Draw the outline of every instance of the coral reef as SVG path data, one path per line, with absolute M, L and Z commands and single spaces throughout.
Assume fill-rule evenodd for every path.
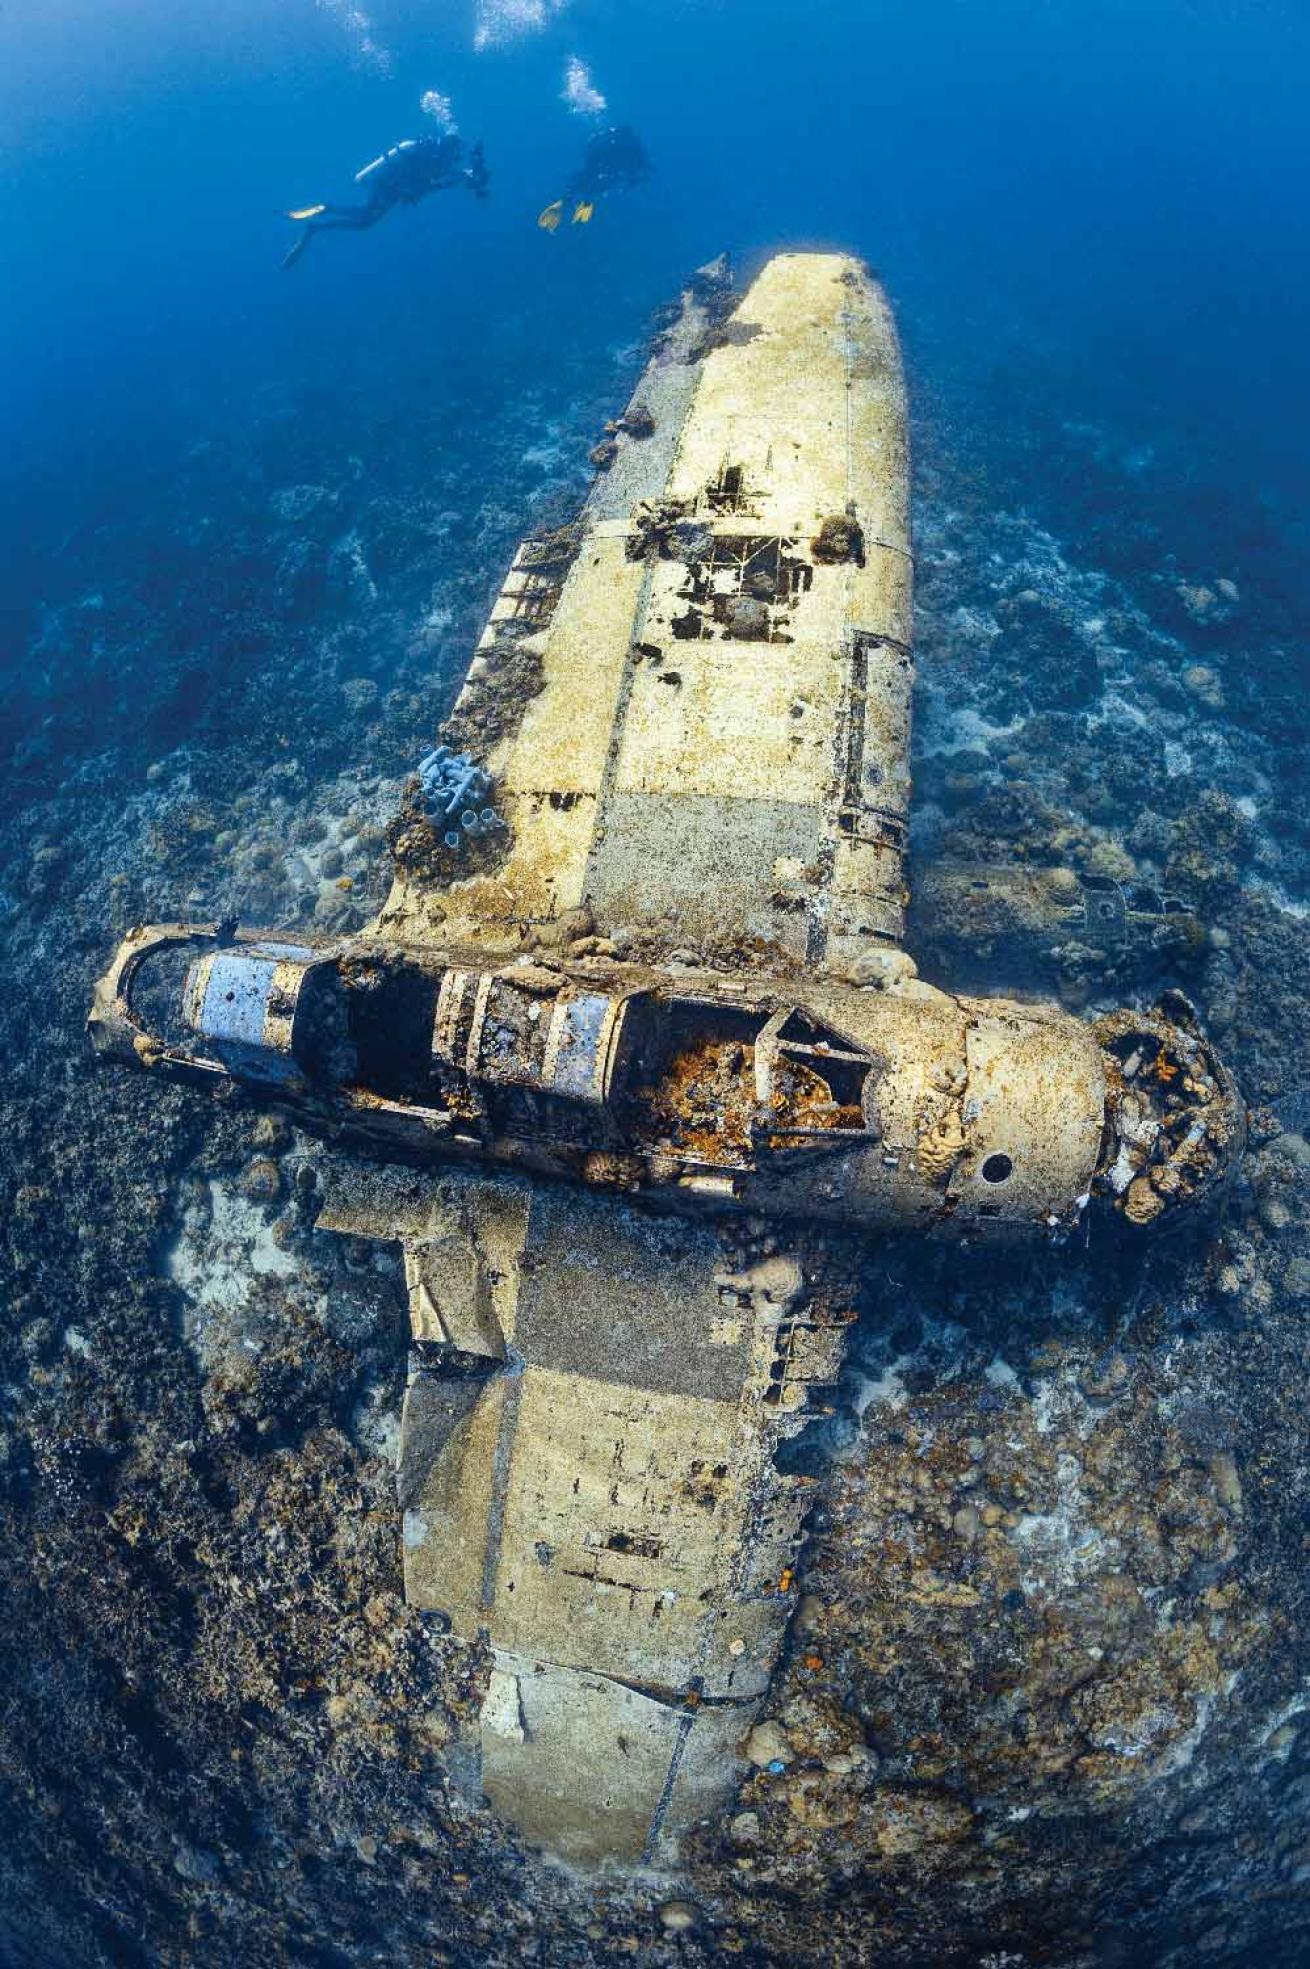
M 448 1786 L 443 1756 L 480 1699 L 483 1662 L 402 1602 L 393 1456 L 406 1341 L 402 1282 L 387 1252 L 313 1228 L 331 1152 L 249 1105 L 95 1073 L 80 1031 L 87 989 L 117 931 L 149 914 L 351 929 L 382 899 L 388 828 L 520 533 L 564 514 L 603 414 L 584 348 L 544 393 L 468 401 L 371 479 L 274 401 L 176 463 L 165 543 L 113 526 L 77 539 L 0 722 L 8 762 L 0 809 L 5 1268 L 0 1398 L 1 1954 L 17 1963 L 685 1962 L 1019 1965 L 1226 1962 L 1307 1946 L 1304 1798 L 1309 1781 L 1304 1324 L 1310 1305 L 1310 1076 L 1303 1055 L 1310 932 L 1303 678 L 1292 677 L 1277 541 L 1227 552 L 1228 530 L 1176 519 L 1169 481 L 1119 466 L 1114 444 L 1060 426 L 1051 401 L 1009 420 L 979 391 L 962 425 L 929 409 L 919 433 L 918 796 L 912 867 L 1015 863 L 1045 871 L 1186 892 L 1191 927 L 1133 971 L 1141 1000 L 1182 977 L 1253 1104 L 1252 1149 L 1223 1215 L 1146 1258 L 1107 1235 L 1071 1262 L 870 1245 L 850 1368 L 832 1412 L 786 1451 L 821 1486 L 799 1617 L 736 1810 L 701 1836 L 682 1879 L 577 1881 L 522 1854 Z M 1088 935 L 1058 945 L 1060 995 L 1094 1017 L 1121 997 L 1122 960 Z M 999 944 L 953 983 L 1024 990 L 1035 982 Z M 352 443 L 386 453 L 384 413 Z

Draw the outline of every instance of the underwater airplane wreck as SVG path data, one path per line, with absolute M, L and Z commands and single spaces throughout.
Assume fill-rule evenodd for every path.
M 1222 1187 L 1242 1144 L 1236 1089 L 1179 995 L 1087 1022 L 1048 1004 L 960 996 L 922 981 L 903 946 L 912 672 L 907 416 L 899 344 L 886 298 L 860 262 L 834 254 L 784 254 L 770 260 L 735 308 L 724 275 L 703 269 L 661 335 L 576 524 L 521 544 L 447 723 L 391 830 L 395 883 L 376 923 L 340 942 L 184 923 L 135 930 L 96 988 L 89 1032 L 101 1054 L 204 1084 L 235 1080 L 346 1149 L 319 1225 L 401 1244 L 414 1331 L 399 1467 L 407 1596 L 487 1651 L 488 1678 L 469 1782 L 527 1842 L 574 1863 L 672 1864 L 682 1833 L 730 1799 L 798 1597 L 795 1566 L 815 1485 L 785 1453 L 838 1378 L 870 1234 L 931 1234 L 971 1245 L 1063 1239 L 1098 1212 L 1144 1234 L 1182 1221 Z M 1126 909 L 1123 896 L 1026 900 L 1041 915 Z

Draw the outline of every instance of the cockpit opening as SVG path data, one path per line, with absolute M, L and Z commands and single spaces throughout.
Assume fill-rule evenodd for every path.
M 807 1015 L 788 1009 L 776 1013 L 690 999 L 667 1002 L 651 997 L 632 1009 L 623 1054 L 616 1071 L 615 1104 L 631 1134 L 646 1150 L 714 1164 L 748 1165 L 764 1154 L 867 1143 L 874 1135 L 866 1108 L 866 1091 L 876 1062 Z
M 348 1011 L 349 1034 L 357 1055 L 358 1084 L 387 1099 L 424 1100 L 431 1098 L 431 1038 L 440 974 L 389 951 L 382 958 L 365 950 L 342 961 L 337 971 Z

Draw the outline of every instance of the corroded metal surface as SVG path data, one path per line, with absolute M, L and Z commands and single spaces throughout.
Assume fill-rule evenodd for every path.
M 911 576 L 904 390 L 889 308 L 863 268 L 837 255 L 781 255 L 731 314 L 717 273 L 695 283 L 601 455 L 605 468 L 577 525 L 522 544 L 443 736 L 487 767 L 507 826 L 448 848 L 415 783 L 392 833 L 396 881 L 377 924 L 347 943 L 315 950 L 195 925 L 136 931 L 96 990 L 91 1034 L 103 1053 L 203 1080 L 242 1079 L 339 1141 L 369 1150 L 328 1201 L 323 1226 L 402 1245 L 414 1336 L 399 1472 L 408 1596 L 490 1650 L 477 1784 L 527 1839 L 574 1861 L 670 1862 L 681 1830 L 723 1803 L 785 1638 L 811 1485 L 776 1458 L 836 1381 L 868 1232 L 927 1231 L 968 1242 L 1059 1239 L 1097 1205 L 1131 1225 L 1170 1223 L 1220 1187 L 1241 1141 L 1236 1092 L 1180 999 L 1088 1025 L 1051 1006 L 956 996 L 923 983 L 900 946 L 908 801 Z
M 794 961 L 858 952 L 869 937 L 894 940 L 901 934 L 907 806 L 911 611 L 906 410 L 899 352 L 886 299 L 858 264 L 832 255 L 782 255 L 768 264 L 707 354 L 705 310 L 695 302 L 643 377 L 633 402 L 683 412 L 673 446 L 619 432 L 615 458 L 553 562 L 526 546 L 515 560 L 453 716 L 464 743 L 489 724 L 487 756 L 513 837 L 506 853 L 475 877 L 431 868 L 421 825 L 402 839 L 397 880 L 381 921 L 399 939 L 518 949 L 534 926 L 582 907 L 669 940 L 745 941 Z M 537 688 L 522 690 L 529 662 Z
M 1062 962 L 1074 968 L 1080 952 L 1098 952 L 1121 973 L 1167 965 L 1171 956 L 1195 950 L 1205 933 L 1194 906 L 1182 896 L 1146 884 L 1081 873 L 1070 866 L 938 862 L 915 881 L 912 934 L 917 946 L 945 966 L 973 968 L 997 957 L 1020 965 L 1025 976 L 1058 974 Z

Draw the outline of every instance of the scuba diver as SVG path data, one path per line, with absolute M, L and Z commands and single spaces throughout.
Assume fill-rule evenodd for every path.
M 567 194 L 574 204 L 571 223 L 575 225 L 590 223 L 599 195 L 616 189 L 630 189 L 649 177 L 650 166 L 642 143 L 630 126 L 618 125 L 597 133 L 589 141 L 581 165 L 570 181 Z M 547 232 L 555 233 L 561 222 L 566 201 L 562 197 L 548 205 L 539 216 L 538 225 Z
M 357 173 L 354 181 L 367 189 L 365 204 L 345 207 L 324 203 L 291 210 L 285 216 L 303 224 L 303 230 L 282 262 L 285 268 L 297 263 L 316 232 L 328 230 L 367 230 L 398 204 L 417 204 L 424 196 L 462 183 L 478 197 L 485 196 L 490 179 L 480 142 L 473 146 L 468 165 L 463 165 L 463 144 L 456 134 L 444 134 L 400 141 Z

